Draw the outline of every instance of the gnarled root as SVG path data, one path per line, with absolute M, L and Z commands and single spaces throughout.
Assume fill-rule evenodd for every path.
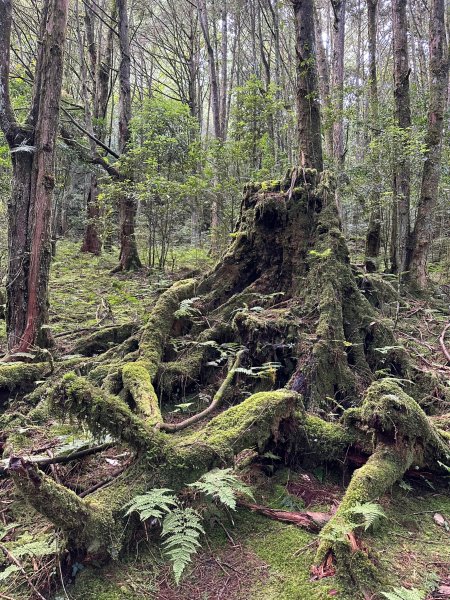
M 11 459 L 10 469 L 16 485 L 32 506 L 65 531 L 78 547 L 103 551 L 113 555 L 118 552 L 117 543 L 123 542 L 123 506 L 131 497 L 152 487 L 168 486 L 177 491 L 212 468 L 231 464 L 235 455 L 247 448 L 258 448 L 261 452 L 272 441 L 280 439 L 283 423 L 293 422 L 296 410 L 302 403 L 297 393 L 284 390 L 254 394 L 238 406 L 230 408 L 213 419 L 202 429 L 180 439 L 150 428 L 119 399 L 91 387 L 87 380 L 67 375 L 53 400 L 56 404 L 59 398 L 64 410 L 85 421 L 94 433 L 107 432 L 147 452 L 109 487 L 92 494 L 86 499 L 82 499 L 38 470 L 36 466 L 19 458 Z
M 426 466 L 439 471 L 439 461 L 450 455 L 450 446 L 439 434 L 432 423 L 417 403 L 401 389 L 400 385 L 393 379 L 384 379 L 369 386 L 361 408 L 348 410 L 344 415 L 344 421 L 348 426 L 355 427 L 372 435 L 375 443 L 375 450 L 364 465 L 355 471 L 339 508 L 321 533 L 322 540 L 317 552 L 316 563 L 328 564 L 330 553 L 336 561 L 339 574 L 349 578 L 351 582 L 363 591 L 374 585 L 379 575 L 374 565 L 359 544 L 355 532 L 359 525 L 351 511 L 356 505 L 377 501 L 412 466 Z

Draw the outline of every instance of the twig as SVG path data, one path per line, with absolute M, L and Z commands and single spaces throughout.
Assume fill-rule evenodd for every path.
M 101 452 L 115 445 L 113 444 L 115 443 L 109 442 L 104 444 L 85 449 L 77 452 L 74 452 L 68 455 L 52 457 L 53 458 L 41 459 L 31 458 L 27 460 L 28 463 L 32 463 L 40 467 L 42 467 L 57 464 L 63 464 L 89 456 L 93 454 Z M 0 461 L 0 474 L 4 475 L 8 472 L 10 458 Z M 16 460 L 19 457 L 15 457 Z
M 79 494 L 78 493 L 79 497 L 83 498 L 96 491 L 99 489 L 104 487 L 110 484 L 114 480 L 130 465 L 126 464 L 117 471 L 109 476 L 104 480 L 92 486 Z
M 315 539 L 313 541 L 294 552 L 292 556 L 295 557 L 302 553 L 304 551 L 317 544 L 319 540 Z

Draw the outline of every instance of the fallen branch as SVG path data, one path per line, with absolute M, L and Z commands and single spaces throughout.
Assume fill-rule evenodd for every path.
M 331 518 L 331 514 L 327 513 L 306 511 L 304 512 L 296 512 L 273 509 L 255 504 L 248 503 L 243 501 L 239 501 L 238 505 L 268 517 L 274 520 L 290 523 L 304 528 L 311 532 L 317 533 Z
M 104 451 L 114 446 L 114 443 L 109 442 L 65 455 L 56 456 L 43 459 L 35 458 L 31 458 L 27 460 L 27 463 L 37 465 L 35 466 L 42 467 L 58 464 L 64 464 Z M 7 470 L 13 466 L 15 462 L 22 460 L 20 457 L 11 457 L 0 462 L 4 466 L 0 466 L 0 474 L 6 474 Z

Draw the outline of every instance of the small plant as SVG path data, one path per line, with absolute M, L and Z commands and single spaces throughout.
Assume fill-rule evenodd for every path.
M 179 309 L 174 313 L 175 318 L 192 317 L 201 315 L 201 311 L 193 306 L 193 303 L 199 299 L 199 297 L 189 298 L 181 301 Z
M 205 533 L 201 523 L 201 516 L 198 512 L 191 508 L 178 507 L 165 517 L 163 524 L 162 537 L 166 538 L 163 543 L 164 551 L 167 556 L 172 563 L 173 570 L 176 583 L 178 584 L 185 569 L 200 545 L 199 540 L 200 536 Z
M 135 497 L 123 507 L 126 511 L 125 516 L 137 512 L 142 522 L 152 518 L 153 522 L 162 525 L 163 551 L 171 562 L 176 583 L 178 584 L 185 569 L 200 546 L 199 538 L 204 533 L 201 514 L 191 507 L 185 507 L 170 488 L 155 488 Z M 253 498 L 250 488 L 242 482 L 232 473 L 232 469 L 215 469 L 206 474 L 199 480 L 188 486 L 193 488 L 234 511 L 236 507 L 236 497 L 239 492 Z
M 393 588 L 391 592 L 381 592 L 381 595 L 388 600 L 424 600 L 426 593 L 416 589 L 409 589 L 402 587 L 397 588 Z
M 128 503 L 123 507 L 128 509 L 124 515 L 129 515 L 137 511 L 142 522 L 150 518 L 161 520 L 165 514 L 167 514 L 177 506 L 177 501 L 171 490 L 166 488 L 155 488 L 143 494 L 136 496 Z
M 236 508 L 236 497 L 237 493 L 241 493 L 253 498 L 250 488 L 239 480 L 233 473 L 231 468 L 225 469 L 214 469 L 203 476 L 196 482 L 188 486 L 196 489 L 234 511 Z
M 363 524 L 365 531 L 372 527 L 376 524 L 383 518 L 387 518 L 385 513 L 380 505 L 376 503 L 358 503 L 351 508 L 346 511 L 347 514 L 361 516 L 363 519 Z

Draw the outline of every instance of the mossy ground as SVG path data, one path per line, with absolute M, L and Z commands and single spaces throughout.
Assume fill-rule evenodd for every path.
M 250 600 L 327 600 L 333 596 L 342 600 L 359 600 L 360 596 L 335 577 L 312 581 L 310 570 L 315 554 L 317 536 L 294 526 L 273 521 L 244 509 L 240 509 L 230 517 L 222 514 L 220 526 L 209 524 L 202 548 L 178 588 L 173 584 L 173 579 L 159 552 L 142 541 L 124 562 L 101 569 L 87 569 L 78 577 L 76 585 L 68 588 L 69 596 L 75 600 L 132 600 L 144 598 L 155 600 Z M 438 513 L 450 518 L 450 497 L 445 488 L 432 490 L 426 483 L 410 483 L 412 490 L 406 490 L 397 486 L 380 501 L 387 515 L 373 534 L 364 536 L 366 544 L 374 550 L 384 575 L 383 591 L 388 591 L 395 585 L 418 589 L 428 594 L 435 589 L 446 568 L 450 565 L 450 534 L 434 522 L 433 515 Z M 268 506 L 293 510 L 303 502 L 300 498 L 287 492 L 287 483 L 294 488 L 308 477 L 315 480 L 312 474 L 283 471 L 267 479 L 260 473 L 258 501 Z M 330 474 L 332 482 L 314 483 L 318 504 L 309 505 L 308 510 L 326 510 L 330 505 L 324 498 L 334 499 L 337 489 L 334 474 Z M 381 596 L 374 594 L 373 599 L 380 600 Z
M 77 574 L 75 587 L 68 586 L 69 597 L 75 600 L 132 600 L 146 598 L 158 600 L 215 600 L 219 598 L 233 600 L 326 600 L 335 591 L 341 600 L 359 600 L 333 577 L 311 582 L 310 569 L 316 548 L 312 543 L 317 537 L 293 526 L 275 522 L 241 509 L 233 517 L 234 525 L 226 520 L 222 521 L 229 535 L 219 525 L 209 526 L 202 553 L 198 555 L 181 586 L 176 588 L 158 549 L 148 547 L 144 540 L 131 549 L 128 558 L 100 570 L 88 565 Z M 97 325 L 96 310 L 102 298 L 108 300 L 117 323 L 143 319 L 154 302 L 157 291 L 171 284 L 172 274 L 146 271 L 110 276 L 109 271 L 118 262 L 115 252 L 98 258 L 81 254 L 77 244 L 63 242 L 58 245 L 57 255 L 52 267 L 50 326 L 55 334 Z M 375 535 L 367 536 L 367 544 L 375 549 L 386 578 L 386 591 L 392 585 L 403 585 L 429 591 L 438 579 L 444 567 L 450 563 L 450 534 L 432 519 L 436 512 L 450 520 L 450 495 L 446 489 L 414 481 L 409 491 L 397 486 L 381 500 L 388 516 Z M 429 346 L 435 347 L 444 314 L 410 300 L 401 310 L 397 329 L 404 344 L 432 361 L 437 360 Z M 53 530 L 46 520 L 30 509 L 13 493 L 10 482 L 3 481 L 0 488 L 3 518 L 9 523 L 18 522 L 17 530 L 5 538 L 14 540 L 27 531 L 37 539 Z M 44 441 L 63 435 L 81 437 L 79 428 L 52 422 L 43 432 L 17 431 L 23 446 L 44 445 Z M 287 504 L 296 499 L 286 493 L 286 480 L 280 477 L 267 479 L 258 500 L 265 505 L 292 510 Z M 126 451 L 121 448 L 107 455 L 87 459 L 71 480 L 87 487 L 97 482 L 87 478 L 103 460 L 104 469 L 96 471 L 100 480 L 107 475 L 105 456 L 115 460 L 115 455 Z M 199 270 L 209 262 L 202 252 L 197 258 L 190 251 L 180 255 L 175 265 L 187 275 L 190 268 Z M 30 589 L 22 579 L 20 585 L 0 584 L 0 591 L 16 600 L 30 599 Z M 423 402 L 441 408 L 446 396 L 437 391 Z M 311 508 L 327 509 L 326 498 L 321 497 Z M 33 561 L 23 558 L 24 565 L 34 573 Z M 335 485 L 341 474 L 333 471 L 330 475 Z M 59 586 L 59 573 L 53 562 L 54 579 Z M 196 586 L 202 589 L 202 596 L 191 595 Z M 46 564 L 38 561 L 38 569 Z M 299 475 L 291 474 L 291 480 Z
M 50 324 L 52 333 L 58 334 L 72 330 L 94 327 L 98 324 L 97 309 L 103 299 L 109 303 L 115 322 L 119 324 L 133 320 L 140 321 L 153 304 L 156 292 L 162 288 L 168 287 L 172 282 L 175 274 L 192 270 L 201 272 L 207 269 L 212 260 L 205 250 L 189 248 L 178 248 L 174 250 L 170 271 L 165 272 L 143 268 L 140 272 L 110 275 L 110 270 L 118 264 L 118 250 L 102 254 L 98 257 L 80 252 L 80 244 L 68 241 L 62 241 L 57 244 L 57 252 L 51 266 L 50 295 Z M 6 332 L 4 320 L 0 320 L 0 352 L 5 351 Z M 103 324 L 108 325 L 112 324 L 112 319 L 108 318 Z

